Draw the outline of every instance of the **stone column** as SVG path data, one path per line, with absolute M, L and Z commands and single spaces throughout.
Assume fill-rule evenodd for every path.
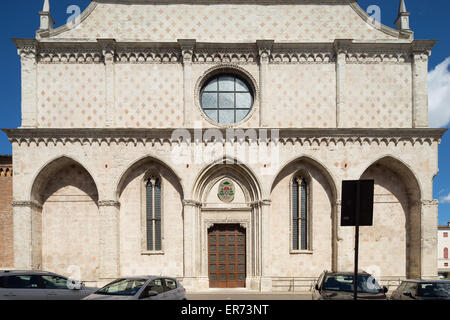
M 105 68 L 105 77 L 106 115 L 105 114 L 106 122 L 105 121 L 106 127 L 110 127 L 114 126 L 115 104 L 115 67 L 114 63 L 115 55 L 115 45 L 116 41 L 113 39 L 99 39 L 98 41 L 101 48 L 104 60 Z
M 34 201 L 12 201 L 14 218 L 13 216 L 14 242 L 14 268 L 21 270 L 38 270 L 42 269 L 42 206 Z
M 198 208 L 200 203 L 190 200 L 184 200 L 183 203 L 184 208 L 183 211 L 183 227 L 184 233 L 183 242 L 184 246 L 183 250 L 184 262 L 184 267 L 183 286 L 188 289 L 195 290 L 196 286 L 195 282 L 196 278 L 200 272 L 200 252 L 197 252 L 197 238 L 199 232 L 197 224 Z
M 421 277 L 424 279 L 437 279 L 437 237 L 438 215 L 438 200 L 422 200 L 421 225 Z
M 98 201 L 100 220 L 100 268 L 99 277 L 101 282 L 107 282 L 120 276 L 120 233 L 119 226 L 120 204 L 119 202 L 111 200 Z
M 263 292 L 268 292 L 272 291 L 272 280 L 271 257 L 270 227 L 270 222 L 271 200 L 264 200 L 260 202 L 260 222 L 261 226 L 260 241 L 260 245 L 261 247 L 259 251 L 261 255 L 260 262 L 261 260 L 261 286 L 260 290 Z
M 183 122 L 185 127 L 194 127 L 193 118 L 193 108 L 195 104 L 194 97 L 194 81 L 193 76 L 192 67 L 194 48 L 196 41 L 195 39 L 178 39 L 181 51 L 183 66 L 183 83 L 184 93 L 183 97 L 184 107 L 184 118 Z
M 13 39 L 14 42 L 18 50 L 18 53 L 21 58 L 21 85 L 22 97 L 21 95 L 22 103 L 22 122 L 21 127 L 37 127 L 37 53 L 37 44 L 36 40 L 18 39 Z
M 260 122 L 260 127 L 268 127 L 270 122 L 268 111 L 269 106 L 267 104 L 268 92 L 266 85 L 269 79 L 269 62 L 274 41 L 275 40 L 257 40 L 256 43 L 258 48 L 259 60 L 259 67 L 260 73 L 259 77 L 260 97 L 260 106 L 259 114 Z

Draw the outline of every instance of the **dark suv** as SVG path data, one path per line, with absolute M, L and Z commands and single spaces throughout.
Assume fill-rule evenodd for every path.
M 404 280 L 397 289 L 393 292 L 391 296 L 391 300 L 450 300 L 450 280 Z
M 324 271 L 320 276 L 313 290 L 312 297 L 313 300 L 354 300 L 354 274 L 351 272 L 336 272 Z M 381 287 L 376 280 L 369 273 L 361 272 L 358 275 L 358 300 L 387 300 L 386 293 L 388 290 L 385 286 Z

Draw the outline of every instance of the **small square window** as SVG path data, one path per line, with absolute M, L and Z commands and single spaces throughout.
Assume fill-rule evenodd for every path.
M 447 267 L 448 267 L 448 263 L 444 263 L 444 266 Z
M 448 236 L 448 232 L 444 232 L 443 235 L 444 238 L 447 238 Z

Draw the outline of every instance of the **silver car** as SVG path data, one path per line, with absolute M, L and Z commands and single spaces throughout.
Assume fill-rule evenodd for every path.
M 186 300 L 186 292 L 182 285 L 174 278 L 159 276 L 137 276 L 133 277 L 120 278 L 112 282 L 83 299 L 84 300 Z
M 42 271 L 21 271 L 17 270 L 11 271 L 0 271 L 0 300 L 79 300 L 87 296 L 99 288 L 95 288 L 85 287 L 83 283 L 75 281 L 54 273 Z

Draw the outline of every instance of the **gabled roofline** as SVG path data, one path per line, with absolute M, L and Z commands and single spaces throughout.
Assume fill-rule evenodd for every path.
M 374 20 L 369 16 L 367 12 L 362 9 L 357 2 L 359 0 L 321 0 L 321 3 L 338 3 L 347 4 L 370 26 L 377 30 L 395 38 L 408 40 L 412 41 L 414 38 L 414 32 L 409 30 L 397 30 L 380 23 L 374 23 Z M 131 4 L 131 3 L 138 4 L 142 3 L 165 4 L 185 3 L 212 4 L 225 3 L 225 0 L 118 0 L 114 3 Z M 313 4 L 315 0 L 227 0 L 226 4 L 234 4 L 253 3 L 261 5 L 295 3 L 309 3 Z M 38 30 L 36 33 L 36 39 L 41 39 L 54 37 L 72 29 L 66 24 L 53 30 Z M 91 0 L 91 2 L 87 8 L 81 13 L 80 20 L 81 25 L 95 9 L 99 3 L 111 3 L 111 0 Z

